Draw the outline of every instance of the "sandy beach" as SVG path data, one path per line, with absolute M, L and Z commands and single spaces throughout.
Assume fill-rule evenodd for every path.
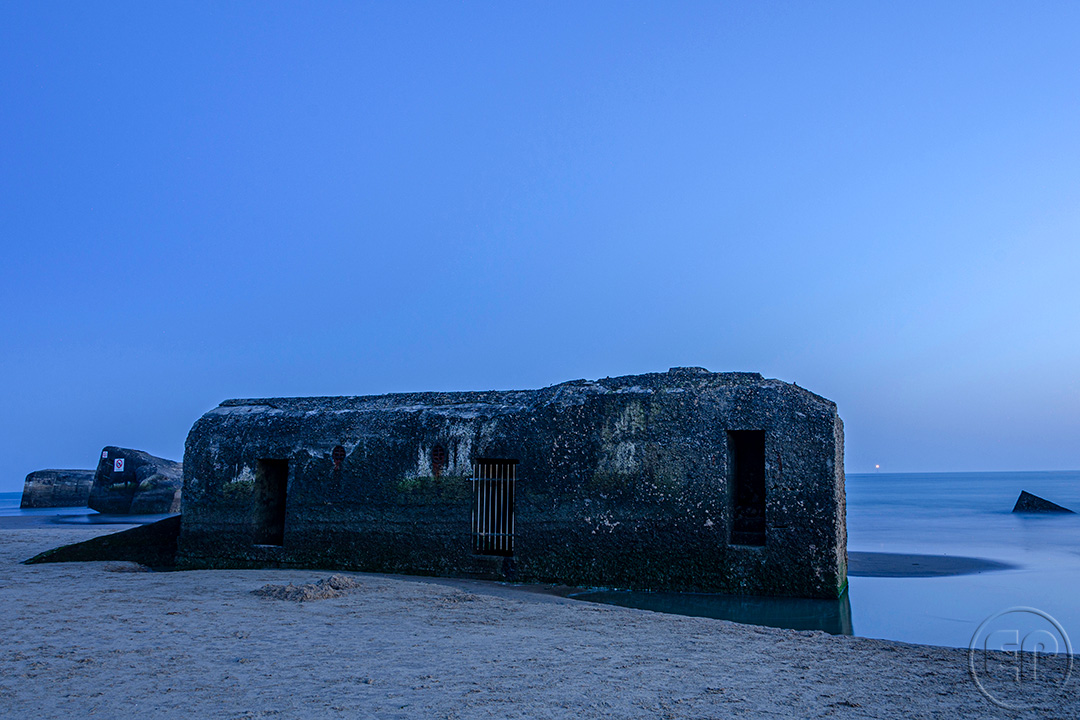
M 328 577 L 325 571 L 280 570 L 140 572 L 130 563 L 19 564 L 40 551 L 121 528 L 38 525 L 0 529 L 0 716 L 8 718 L 190 718 L 709 718 L 754 717 L 904 718 L 1015 717 L 1073 718 L 1080 715 L 1074 680 L 1059 694 L 1020 714 L 999 709 L 981 695 L 969 676 L 966 650 L 759 627 L 586 603 L 523 587 L 479 582 L 348 573 L 360 586 L 342 597 L 303 603 L 263 598 L 251 593 L 267 584 L 305 583 Z

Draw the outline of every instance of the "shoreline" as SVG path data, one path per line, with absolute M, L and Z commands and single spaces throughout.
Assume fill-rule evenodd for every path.
M 208 570 L 160 573 L 136 572 L 126 563 L 18 564 L 39 552 L 117 529 L 113 527 L 40 527 L 0 530 L 0 700 L 12 717 L 129 717 L 137 712 L 157 718 L 324 717 L 558 718 L 641 717 L 960 717 L 1013 716 L 989 703 L 970 680 L 966 650 L 762 627 L 589 603 L 513 586 L 454 579 L 348 573 L 361 587 L 341 597 L 304 603 L 259 598 L 251 593 L 266 584 L 309 583 L 331 573 L 311 570 Z M 1028 717 L 1080 716 L 1080 700 L 1068 693 L 1052 698 Z

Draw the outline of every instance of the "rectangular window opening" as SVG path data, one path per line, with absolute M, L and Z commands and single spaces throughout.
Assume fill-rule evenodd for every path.
M 731 473 L 732 505 L 731 543 L 738 545 L 763 546 L 766 540 L 765 432 L 756 430 L 728 431 L 728 443 Z
M 286 495 L 288 476 L 288 459 L 259 459 L 257 463 L 256 476 L 255 544 L 283 546 L 286 506 Z
M 473 489 L 474 493 L 472 520 L 473 551 L 477 554 L 511 556 L 514 550 L 513 544 L 515 523 L 514 510 L 517 460 L 500 459 L 478 459 L 474 465 Z

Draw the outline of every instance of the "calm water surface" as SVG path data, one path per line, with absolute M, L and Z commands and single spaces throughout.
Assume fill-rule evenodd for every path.
M 1031 606 L 1052 614 L 1077 643 L 1080 639 L 1080 515 L 1046 515 L 1012 514 L 1011 510 L 1022 489 L 1080 512 L 1080 471 L 1062 472 L 854 475 L 847 477 L 849 551 L 893 552 L 978 557 L 1015 565 L 1015 569 L 949 577 L 917 578 L 850 577 L 849 588 L 854 634 L 939 645 L 966 646 L 979 623 L 989 615 L 1013 606 Z
M 20 509 L 21 492 L 0 493 L 0 519 L 9 518 L 19 518 L 16 525 L 7 525 L 11 527 L 29 527 L 40 522 L 68 525 L 131 525 L 151 523 L 169 516 L 168 514 L 139 515 L 108 515 L 99 513 L 86 507 L 71 507 Z
M 95 513 L 88 508 L 43 508 L 23 510 L 19 508 L 22 492 L 0 493 L 0 517 L 27 516 L 85 515 Z

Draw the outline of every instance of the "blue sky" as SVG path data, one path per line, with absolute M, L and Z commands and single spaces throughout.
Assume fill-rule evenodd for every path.
M 7 459 L 0 489 L 19 490 L 24 473 L 43 467 L 92 467 L 103 444 L 130 446 L 178 459 L 190 424 L 225 397 L 539 387 L 570 379 L 666 370 L 678 364 L 751 371 L 797 383 L 836 401 L 846 425 L 848 472 L 1080 469 L 1080 4 L 1047 2 L 763 3 L 31 3 L 0 4 L 0 374 L 0 450 Z

